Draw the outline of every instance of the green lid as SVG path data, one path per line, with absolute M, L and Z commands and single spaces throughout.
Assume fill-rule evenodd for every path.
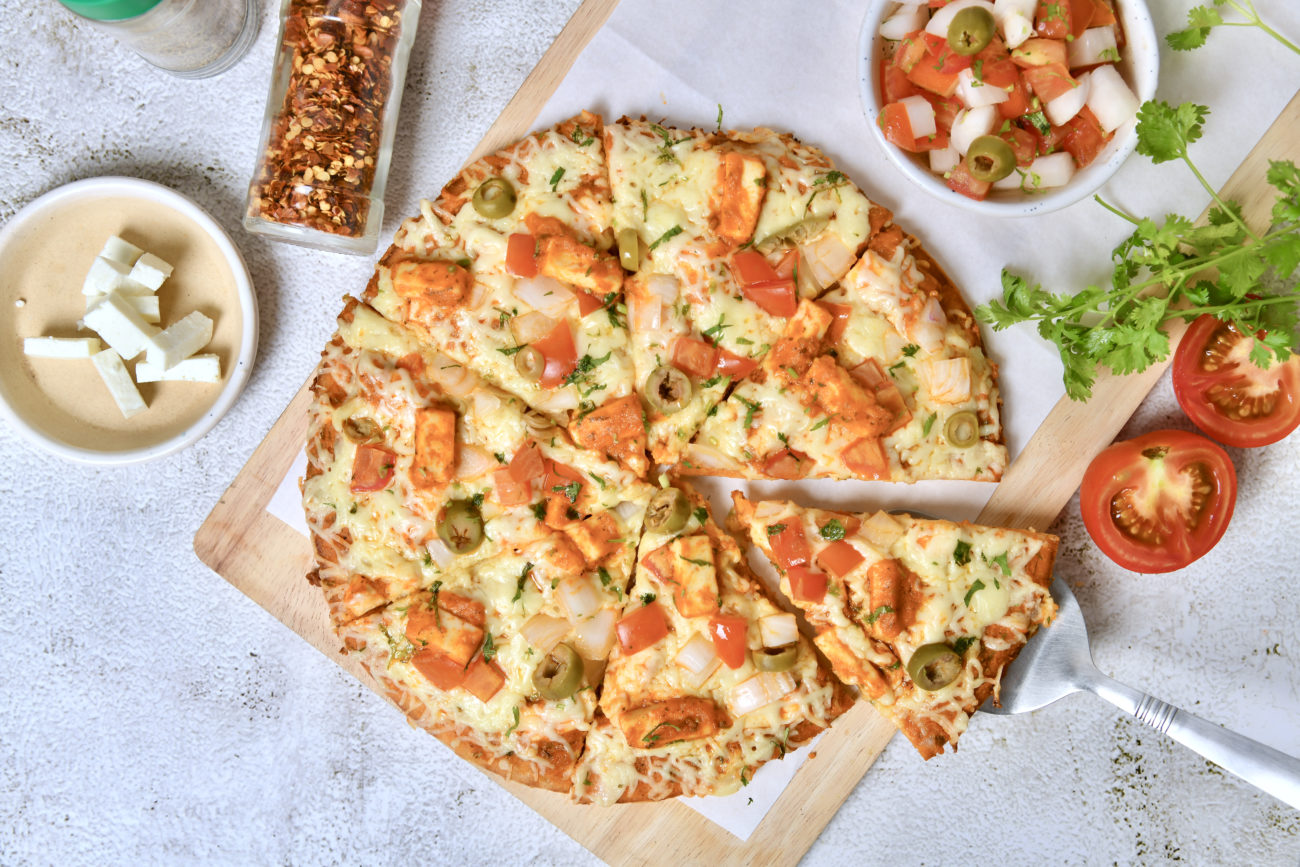
M 114 21 L 132 18 L 147 12 L 159 4 L 162 0 L 60 0 L 61 3 L 73 11 L 87 18 L 100 21 Z

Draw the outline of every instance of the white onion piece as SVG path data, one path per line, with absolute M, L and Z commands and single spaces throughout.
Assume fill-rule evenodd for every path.
M 1088 97 L 1087 104 L 1105 132 L 1111 132 L 1134 118 L 1140 103 L 1113 65 L 1099 67 L 1091 73 L 1091 87 Z
M 696 443 L 690 443 L 685 447 L 683 455 L 694 466 L 708 470 L 736 470 L 738 466 L 736 462 L 717 449 Z
M 591 617 L 573 624 L 574 646 L 581 656 L 587 659 L 606 659 L 615 641 L 616 616 L 611 609 L 602 609 Z
M 903 4 L 887 19 L 883 21 L 879 29 L 879 33 L 883 38 L 891 40 L 901 40 L 909 34 L 924 27 L 927 22 L 928 14 L 928 9 L 919 4 L 924 0 L 917 0 L 918 5 Z
M 496 394 L 481 390 L 475 390 L 470 397 L 474 413 L 482 418 L 486 418 L 501 407 L 501 400 Z
M 799 635 L 797 621 L 794 614 L 783 612 L 778 614 L 768 615 L 759 619 L 758 623 L 761 640 L 764 647 L 771 648 L 777 648 L 796 643 Z
M 614 509 L 616 514 L 622 522 L 627 523 L 639 515 L 644 513 L 645 507 L 632 501 L 621 501 Z
M 931 297 L 927 301 L 916 321 L 910 324 L 909 335 L 925 352 L 930 353 L 937 352 L 942 346 L 947 324 L 946 316 L 937 298 Z
M 467 304 L 469 309 L 478 309 L 488 297 L 488 287 L 484 284 L 480 283 L 476 281 L 473 285 L 470 292 Z
M 433 561 L 440 567 L 445 568 L 455 559 L 455 554 L 439 539 L 434 539 L 426 545 L 426 549 Z
M 513 317 L 509 320 L 511 332 L 517 344 L 524 345 L 533 343 L 546 337 L 555 328 L 556 320 L 542 312 L 534 310 Z
M 469 395 L 480 383 L 479 377 L 464 366 L 445 355 L 436 354 L 427 368 L 427 374 L 431 380 L 451 396 L 462 397 Z
M 558 280 L 544 275 L 528 278 L 519 278 L 515 283 L 514 294 L 517 299 L 555 319 L 566 318 L 570 304 L 576 304 L 576 297 L 570 289 Z
M 796 688 L 796 682 L 790 672 L 762 672 L 736 685 L 729 690 L 727 697 L 728 708 L 734 716 L 740 717 L 759 709 L 785 696 Z
M 567 620 L 540 613 L 531 618 L 520 627 L 520 633 L 529 644 L 536 648 L 544 655 L 549 653 L 565 636 L 569 632 L 570 626 Z
M 658 330 L 661 326 L 663 305 L 657 297 L 645 297 L 630 294 L 626 296 L 628 307 L 629 319 L 634 330 L 640 332 Z
M 575 389 L 558 387 L 550 390 L 541 389 L 533 399 L 532 404 L 534 408 L 553 416 L 560 416 L 578 407 L 579 397 Z
M 994 0 L 994 7 L 993 11 L 996 22 L 1002 23 L 1009 15 L 1017 14 L 1024 18 L 1032 20 L 1036 12 L 1038 0 Z
M 905 108 L 912 134 L 914 138 L 925 138 L 934 135 L 937 131 L 934 107 L 924 96 L 914 95 L 898 100 Z M 968 73 L 970 70 L 962 70 Z
M 925 28 L 926 32 L 946 39 L 950 25 L 957 12 L 973 6 L 984 8 L 992 15 L 995 11 L 994 3 L 984 0 L 956 0 L 936 11 Z
M 571 575 L 560 582 L 557 589 L 557 595 L 571 622 L 576 622 L 589 618 L 602 608 L 603 599 L 600 592 L 592 581 L 585 577 L 576 575 Z
M 653 275 L 646 281 L 646 288 L 666 305 L 671 306 L 675 305 L 679 294 L 679 284 L 677 278 L 666 275 Z
M 1005 43 L 1009 49 L 1017 48 L 1034 35 L 1033 22 L 1031 18 L 1018 11 L 1012 11 L 1000 21 Z
M 819 236 L 810 242 L 799 246 L 799 251 L 810 275 L 823 288 L 829 287 L 840 280 L 856 262 L 853 252 L 833 231 L 823 231 Z
M 478 477 L 499 466 L 494 456 L 477 446 L 458 442 L 455 467 L 455 477 L 459 480 L 468 480 Z
M 899 520 L 882 510 L 875 513 L 862 523 L 857 534 L 879 551 L 887 554 L 892 548 L 895 542 L 905 534 L 905 528 Z
M 1028 191 L 1034 188 L 1028 184 L 1028 169 L 1017 167 L 1011 174 L 991 184 L 991 189 L 1001 191 L 1024 190 Z
M 1023 188 L 1029 190 L 1052 188 L 1062 186 L 1070 181 L 1076 170 L 1074 159 L 1068 152 L 1059 152 L 1036 158 L 1028 169 L 1028 174 L 1023 183 Z
M 709 672 L 716 668 L 719 662 L 713 642 L 698 632 L 694 632 L 690 640 L 686 642 L 675 658 L 675 663 L 688 672 L 697 676 Z
M 975 79 L 972 68 L 965 68 L 958 73 L 958 93 L 964 104 L 969 108 L 975 108 L 994 105 L 1009 100 L 1009 95 L 1006 90 Z M 924 100 L 925 97 L 911 97 Z
M 969 359 L 963 357 L 950 359 L 924 359 L 918 362 L 917 368 L 921 378 L 925 383 L 930 396 L 936 401 L 943 403 L 961 403 L 969 400 L 971 383 Z
M 773 501 L 759 501 L 755 506 L 754 515 L 756 520 L 760 522 L 764 522 L 781 514 L 784 508 L 781 504 Z
M 993 105 L 960 110 L 954 119 L 950 133 L 950 145 L 964 157 L 973 141 L 981 136 L 989 134 L 995 127 L 998 117 L 997 109 Z
M 929 162 L 931 171 L 940 174 L 944 174 L 956 168 L 962 157 L 953 147 L 949 146 L 941 149 L 937 149 L 929 151 Z
M 1118 52 L 1114 26 L 1107 25 L 1087 29 L 1076 39 L 1068 43 L 1068 66 L 1072 68 L 1118 61 Z
M 1048 118 L 1054 126 L 1062 126 L 1073 118 L 1085 105 L 1090 91 L 1091 73 L 1087 73 L 1076 78 L 1076 86 L 1045 104 L 1045 112 Z

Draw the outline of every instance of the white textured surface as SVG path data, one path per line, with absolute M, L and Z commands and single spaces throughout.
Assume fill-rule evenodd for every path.
M 162 182 L 198 200 L 233 234 L 252 268 L 263 315 L 258 364 L 242 400 L 206 438 L 183 454 L 137 468 L 97 469 L 54 462 L 0 427 L 0 499 L 8 516 L 0 581 L 0 863 L 352 863 L 396 860 L 441 863 L 592 863 L 588 853 L 449 753 L 195 559 L 190 541 L 205 515 L 307 375 L 330 328 L 339 295 L 363 285 L 372 261 L 280 246 L 244 234 L 236 219 L 254 159 L 274 33 L 270 9 L 251 55 L 221 78 L 187 83 L 153 70 L 50 3 L 0 19 L 0 36 L 12 47 L 0 77 L 0 221 L 42 192 L 79 177 L 126 173 Z M 893 741 L 810 852 L 808 863 L 1165 863 L 1295 864 L 1300 861 L 1300 815 L 1083 695 L 1027 717 L 979 717 L 956 755 L 921 763 L 903 738 Z M 1300 439 L 1235 455 L 1243 489 L 1234 521 L 1220 547 L 1193 568 L 1167 576 L 1136 577 L 1113 568 L 1089 542 L 1072 503 L 1055 529 L 1065 537 L 1060 571 L 1079 591 L 1102 671 L 1293 754 L 1300 753 L 1299 641 Z M 455 171 L 577 4 L 429 1 L 414 53 L 388 199 L 389 226 Z M 1244 84 L 1227 64 L 1197 76 L 1203 56 L 1165 56 L 1162 97 L 1196 98 L 1228 116 Z M 1300 71 L 1300 62 L 1252 33 L 1216 33 L 1222 59 L 1244 51 L 1262 69 Z M 1129 428 L 1132 433 L 1185 423 L 1165 380 Z M 1201 151 L 1245 152 L 1230 123 L 1212 123 Z M 1155 187 L 1184 182 L 1178 167 L 1146 168 L 1129 176 Z M 1300 35 L 1300 14 L 1294 7 L 1271 10 L 1285 33 Z M 1158 32 L 1172 28 L 1190 1 L 1159 12 Z M 1021 243 L 1015 260 L 1043 272 L 1051 266 Z M 1208 173 L 1221 183 L 1235 158 Z M 856 85 L 847 69 L 841 86 L 851 99 Z

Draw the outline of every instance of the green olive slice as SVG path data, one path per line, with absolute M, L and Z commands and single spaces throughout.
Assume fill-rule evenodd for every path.
M 472 203 L 475 210 L 480 216 L 489 219 L 496 219 L 508 216 L 514 211 L 517 199 L 515 189 L 509 181 L 501 177 L 492 177 L 480 184 L 473 194 Z
M 693 391 L 692 383 L 685 373 L 672 366 L 660 365 L 650 375 L 645 386 L 644 395 L 651 408 L 664 415 L 671 415 L 683 409 L 690 401 Z
M 962 410 L 952 414 L 945 423 L 944 436 L 949 445 L 960 448 L 967 448 L 976 444 L 980 440 L 979 431 L 980 427 L 978 417 L 975 412 L 968 410 Z
M 660 490 L 651 499 L 645 516 L 645 525 L 647 530 L 660 533 L 676 533 L 684 528 L 691 514 L 691 507 L 688 499 L 679 488 L 669 487 Z
M 351 417 L 342 422 L 342 431 L 349 440 L 357 444 L 375 442 L 382 440 L 382 430 L 379 424 L 369 417 Z
M 956 680 L 963 670 L 964 666 L 963 660 L 952 647 L 944 643 L 940 642 L 925 645 L 917 649 L 907 663 L 907 671 L 914 684 L 923 690 L 934 691 L 941 689 Z
M 1000 137 L 993 135 L 984 135 L 975 139 L 969 147 L 966 158 L 971 175 L 978 180 L 993 183 L 1010 175 L 1016 167 L 1016 157 L 1009 144 Z
M 959 10 L 950 22 L 947 34 L 948 44 L 955 53 L 965 56 L 973 55 L 984 49 L 991 42 L 996 29 L 994 17 L 985 7 L 972 6 Z
M 583 679 L 584 663 L 577 651 L 567 643 L 560 643 L 544 658 L 534 671 L 532 681 L 534 686 L 543 698 L 554 701 L 568 698 L 573 695 Z
M 619 231 L 617 235 L 620 263 L 623 268 L 628 271 L 637 271 L 640 264 L 640 240 L 636 231 L 631 228 L 624 228 Z
M 484 530 L 482 516 L 472 503 L 466 500 L 451 500 L 445 507 L 437 523 L 437 530 L 439 537 L 454 554 L 468 553 L 476 549 L 481 543 L 484 537 Z
M 543 354 L 533 346 L 529 345 L 521 348 L 514 356 L 514 363 L 517 371 L 527 382 L 538 382 L 542 377 L 546 363 Z
M 798 657 L 798 644 L 792 644 L 779 648 L 765 648 L 753 654 L 755 665 L 760 671 L 777 672 L 786 671 L 793 667 Z

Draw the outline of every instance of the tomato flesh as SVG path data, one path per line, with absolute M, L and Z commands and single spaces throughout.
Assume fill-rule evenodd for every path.
M 373 444 L 363 444 L 357 448 L 352 469 L 351 492 L 371 492 L 384 489 L 393 477 L 396 460 L 395 453 L 388 449 Z
M 712 375 L 718 363 L 718 349 L 711 344 L 694 338 L 680 337 L 673 342 L 672 361 L 673 366 L 695 378 L 706 378 Z
M 829 579 L 825 573 L 803 566 L 793 566 L 787 573 L 793 599 L 798 602 L 820 603 L 824 598 L 828 587 Z
M 653 645 L 668 635 L 668 621 L 663 609 L 657 602 L 653 601 L 635 610 L 617 622 L 616 631 L 623 652 L 628 655 L 632 655 Z
M 753 359 L 737 355 L 725 349 L 719 348 L 716 366 L 717 372 L 737 380 L 742 379 L 758 367 L 758 363 Z
M 527 234 L 516 233 L 509 236 L 507 244 L 507 253 L 506 260 L 507 268 L 514 276 L 527 278 L 537 276 L 538 268 L 535 255 L 536 246 L 534 236 Z
M 555 388 L 577 367 L 577 353 L 568 321 L 560 321 L 547 336 L 533 343 L 533 347 L 542 353 L 545 364 L 539 383 L 543 388 Z
M 1198 435 L 1182 431 L 1163 430 L 1112 445 L 1097 456 L 1085 472 L 1080 495 L 1082 517 L 1089 534 L 1105 554 L 1122 567 L 1138 573 L 1161 573 L 1183 568 L 1210 551 L 1226 531 L 1235 505 L 1237 481 L 1233 464 L 1222 447 Z
M 718 615 L 709 620 L 709 634 L 718 657 L 731 669 L 738 669 L 744 665 L 747 651 L 746 641 L 747 621 L 744 617 Z
M 816 555 L 816 562 L 818 566 L 837 577 L 842 577 L 850 572 L 864 561 L 865 557 L 849 542 L 842 540 L 838 540 L 825 548 Z
M 780 524 L 771 525 L 767 528 L 772 556 L 776 563 L 783 569 L 788 570 L 795 566 L 805 565 L 810 561 L 811 552 L 803 527 L 791 520 Z

